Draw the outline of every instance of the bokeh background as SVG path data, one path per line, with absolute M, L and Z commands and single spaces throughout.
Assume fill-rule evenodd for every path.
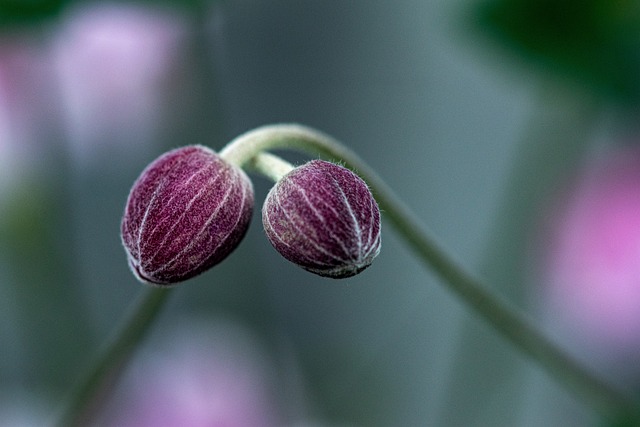
M 270 0 L 99 2 L 0 0 L 0 426 L 41 426 L 53 422 L 71 388 L 143 287 L 129 272 L 119 236 L 119 224 L 129 188 L 145 165 L 167 149 L 196 142 L 217 149 L 242 132 L 270 122 L 301 122 L 333 135 L 362 156 L 410 206 L 454 258 L 536 319 L 542 329 L 577 359 L 620 388 L 640 391 L 640 162 L 638 116 L 640 93 L 640 3 L 599 0 L 394 0 Z M 252 226 L 241 246 L 222 264 L 175 289 L 165 310 L 95 420 L 100 426 L 577 426 L 610 424 L 514 349 L 442 286 L 383 221 L 383 250 L 369 270 L 342 282 L 316 277 L 286 262 L 271 248 L 261 229 L 259 209 L 271 183 L 254 175 L 257 205 Z

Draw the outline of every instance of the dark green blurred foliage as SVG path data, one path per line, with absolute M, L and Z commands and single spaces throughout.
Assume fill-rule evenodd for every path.
M 73 4 L 75 0 L 0 0 L 0 30 L 6 28 L 12 28 L 16 26 L 37 24 L 48 21 L 56 17 L 66 8 Z M 165 5 L 185 8 L 199 14 L 217 0 L 140 0 L 138 1 L 130 1 L 127 3 L 138 3 L 153 6 L 160 6 Z
M 510 50 L 536 64 L 542 69 L 579 84 L 597 95 L 618 103 L 636 105 L 640 103 L 640 9 L 640 2 L 632 0 L 489 0 L 475 10 L 474 17 L 483 29 Z
M 0 25 L 3 26 L 19 24 L 35 23 L 55 16 L 70 2 L 67 0 L 0 0 Z

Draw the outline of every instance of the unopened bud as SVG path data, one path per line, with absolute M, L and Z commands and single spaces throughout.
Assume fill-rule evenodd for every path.
M 325 277 L 344 278 L 357 274 L 369 266 L 379 252 L 381 243 L 379 208 L 365 182 L 350 170 L 326 161 L 314 160 L 293 170 L 276 183 L 267 196 L 262 211 L 263 224 L 268 238 L 276 250 L 287 259 L 309 271 Z
M 202 146 L 188 146 L 165 153 L 147 167 L 134 184 L 128 198 L 121 226 L 121 236 L 132 271 L 142 281 L 162 285 L 170 285 L 193 277 L 207 270 L 227 257 L 238 245 L 247 231 L 253 208 L 253 187 L 250 180 L 242 170 L 226 162 L 210 149 Z

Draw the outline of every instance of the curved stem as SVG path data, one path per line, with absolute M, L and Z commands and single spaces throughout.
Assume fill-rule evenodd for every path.
M 294 166 L 290 163 L 277 156 L 262 151 L 260 154 L 255 156 L 246 164 L 252 169 L 266 176 L 276 183 L 279 180 L 285 175 L 294 169 Z
M 636 402 L 598 378 L 570 357 L 538 331 L 524 314 L 506 300 L 495 294 L 478 279 L 467 272 L 448 255 L 423 227 L 408 208 L 378 176 L 375 172 L 354 153 L 329 136 L 310 128 L 295 124 L 282 124 L 265 126 L 248 132 L 231 141 L 219 154 L 239 165 L 248 165 L 269 176 L 273 176 L 265 166 L 264 150 L 290 149 L 340 160 L 354 170 L 368 183 L 382 211 L 420 260 L 438 274 L 448 288 L 526 355 L 537 362 L 560 382 L 590 403 L 605 415 L 631 417 L 635 420 L 640 420 L 640 409 Z
M 154 287 L 148 287 L 136 302 L 120 327 L 106 344 L 103 350 L 83 379 L 74 390 L 70 398 L 68 406 L 57 424 L 61 427 L 71 427 L 87 425 L 96 408 L 100 397 L 106 393 L 115 380 L 116 376 L 124 366 L 138 344 L 147 333 L 167 299 L 170 289 Z

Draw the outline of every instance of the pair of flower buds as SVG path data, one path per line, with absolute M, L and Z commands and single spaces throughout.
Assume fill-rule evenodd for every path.
M 166 153 L 151 163 L 134 183 L 128 198 L 121 226 L 121 235 L 131 269 L 140 281 L 159 285 L 171 285 L 194 277 L 222 261 L 238 246 L 248 229 L 254 205 L 253 185 L 242 169 L 229 163 L 207 147 L 196 145 L 179 148 Z M 272 245 L 283 257 L 309 271 L 325 277 L 342 278 L 353 276 L 369 266 L 380 250 L 380 213 L 376 202 L 364 181 L 348 169 L 323 160 L 314 160 L 294 169 L 278 181 L 268 194 L 263 205 L 262 220 L 266 234 Z

